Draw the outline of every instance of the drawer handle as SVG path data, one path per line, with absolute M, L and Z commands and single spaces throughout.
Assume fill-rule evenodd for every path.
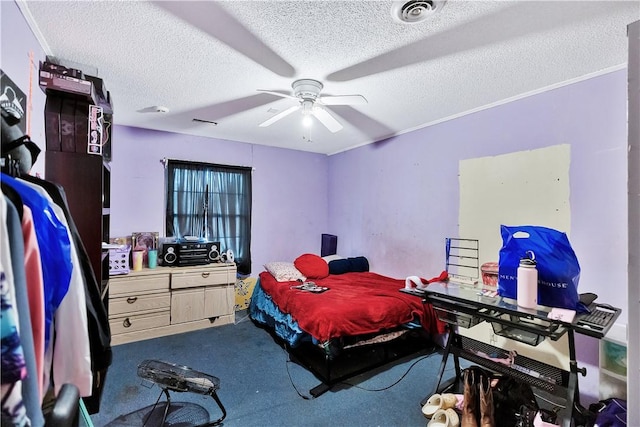
M 129 304 L 132 304 L 136 302 L 137 301 L 137 297 L 130 297 L 126 299 Z
M 201 277 L 205 278 L 209 277 L 210 273 L 211 272 L 204 272 L 200 274 L 203 276 Z
M 126 328 L 129 328 L 132 324 L 129 319 L 130 318 L 125 318 L 123 322 L 123 326 Z

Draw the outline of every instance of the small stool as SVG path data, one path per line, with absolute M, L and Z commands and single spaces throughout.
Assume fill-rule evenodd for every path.
M 216 426 L 220 424 L 226 416 L 226 411 L 217 395 L 216 391 L 220 388 L 220 380 L 216 377 L 197 371 L 187 367 L 155 360 L 144 360 L 138 367 L 137 372 L 138 376 L 159 385 L 162 390 L 157 400 L 145 421 L 146 422 L 155 409 L 164 392 L 167 399 L 162 420 L 161 426 L 165 426 L 164 425 L 170 405 L 170 398 L 169 391 L 182 392 L 189 392 L 211 396 L 217 404 L 222 412 L 222 416 L 217 420 L 200 426 Z

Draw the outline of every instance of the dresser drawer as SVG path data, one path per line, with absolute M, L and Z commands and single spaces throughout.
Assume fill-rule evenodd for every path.
M 171 292 L 171 323 L 174 324 L 199 320 L 205 318 L 204 312 L 205 296 L 204 288 L 194 288 L 175 291 Z
M 141 315 L 135 315 L 116 318 L 110 318 L 109 325 L 110 323 L 111 333 L 114 335 L 131 332 L 134 332 L 166 326 L 170 325 L 170 311 L 169 310 Z
M 110 278 L 109 283 L 109 297 L 124 296 L 133 296 L 146 293 L 169 291 L 170 274 L 152 274 L 154 275 L 130 276 L 124 277 Z
M 236 274 L 235 269 L 221 268 L 210 268 L 212 269 L 207 269 L 185 272 L 178 272 L 172 273 L 171 280 L 171 288 L 176 289 L 208 286 L 215 285 L 219 285 L 231 283 L 235 283 L 235 278 Z
M 224 315 L 230 315 L 234 313 L 235 305 L 235 286 L 214 286 L 212 287 L 205 288 L 204 293 L 204 314 L 207 318 L 223 316 Z
M 162 292 L 164 293 L 155 294 L 133 295 L 126 297 L 109 298 L 109 313 L 110 317 L 115 317 L 124 314 L 142 314 L 142 312 L 157 311 L 164 309 L 169 309 L 170 305 L 170 292 Z

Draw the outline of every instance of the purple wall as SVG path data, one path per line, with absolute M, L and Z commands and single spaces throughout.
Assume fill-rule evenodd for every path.
M 327 171 L 328 157 L 322 155 L 208 138 L 153 131 L 123 126 L 115 126 L 113 134 L 113 159 L 111 163 L 111 236 L 126 236 L 135 231 L 158 231 L 164 237 L 164 214 L 165 192 L 163 158 L 206 162 L 253 167 L 252 260 L 252 275 L 257 275 L 262 269 L 263 264 L 270 261 L 292 261 L 301 254 L 307 252 L 320 253 L 320 234 L 326 231 L 328 224 Z M 114 115 L 117 121 L 117 110 Z
M 338 252 L 345 255 L 366 255 L 375 270 L 396 277 L 412 275 L 435 276 L 444 268 L 444 237 L 457 237 L 459 201 L 458 165 L 461 160 L 535 149 L 560 144 L 571 144 L 570 185 L 571 225 L 570 240 L 581 264 L 580 292 L 596 292 L 616 307 L 626 307 L 627 272 L 626 101 L 626 69 L 525 98 L 330 157 L 329 172 L 329 232 L 338 235 Z M 500 194 L 491 202 L 499 210 Z M 619 320 L 626 324 L 626 313 Z
M 627 325 L 627 262 L 628 242 L 627 219 L 627 117 L 626 70 L 622 70 L 529 97 L 330 157 L 329 172 L 329 232 L 338 235 L 338 253 L 348 256 L 367 255 L 374 271 L 400 278 L 413 274 L 428 278 L 438 275 L 444 268 L 444 237 L 458 237 L 459 188 L 458 167 L 460 160 L 534 149 L 560 144 L 571 144 L 570 175 L 571 242 L 581 265 L 580 292 L 595 292 L 603 301 L 624 309 L 617 323 Z M 598 401 L 598 340 L 577 334 L 576 341 L 580 366 L 588 366 L 588 376 L 580 379 L 582 404 Z M 497 210 L 504 197 L 498 195 L 490 202 Z
M 43 61 L 46 55 L 44 51 L 27 24 L 23 15 L 16 3 L 7 1 L 0 1 L 0 67 L 23 92 L 28 96 L 31 89 L 31 96 L 32 110 L 30 115 L 31 127 L 29 134 L 32 140 L 41 148 L 42 152 L 32 169 L 32 173 L 44 176 L 44 154 L 45 146 L 44 123 L 44 107 L 46 96 L 40 88 L 38 82 L 39 61 Z M 30 60 L 30 52 L 33 52 L 33 67 Z M 30 89 L 30 69 L 31 71 L 32 83 Z

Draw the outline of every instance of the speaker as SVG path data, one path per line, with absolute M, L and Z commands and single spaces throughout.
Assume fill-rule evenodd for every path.
M 321 247 L 321 257 L 332 255 L 335 255 L 337 252 L 337 236 L 329 234 L 322 234 Z
M 177 265 L 178 257 L 178 252 L 179 244 L 175 243 L 165 243 L 163 246 L 163 254 L 162 258 L 163 262 L 163 265 L 168 266 L 173 266 Z
M 233 251 L 230 249 L 227 250 L 227 251 L 221 254 L 221 261 L 227 263 L 233 263 L 235 259 Z
M 210 262 L 220 262 L 221 260 L 220 247 L 220 242 L 212 242 L 207 244 L 209 247 L 208 254 L 208 258 Z

